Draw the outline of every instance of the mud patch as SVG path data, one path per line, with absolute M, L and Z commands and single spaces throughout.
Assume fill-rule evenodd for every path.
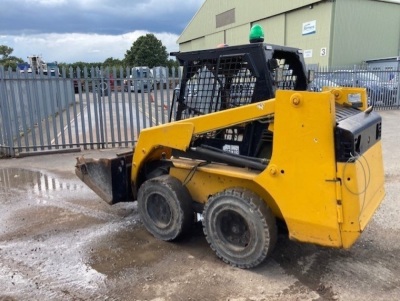
M 400 182 L 400 175 L 398 174 L 386 173 L 385 176 L 385 181 L 386 185 L 388 183 L 396 183 Z
M 46 206 L 35 207 L 28 207 L 28 209 L 18 210 L 15 215 L 11 215 L 8 219 L 4 220 L 5 224 L 0 229 L 3 228 L 3 233 L 0 233 L 0 240 L 16 240 L 25 238 L 29 236 L 35 240 L 39 241 L 43 241 L 47 238 L 53 235 L 60 235 L 64 232 L 74 232 L 79 236 L 79 229 L 103 222 L 99 219 L 89 217 L 83 214 L 75 213 L 61 208 Z
M 94 269 L 101 273 L 111 276 L 117 275 L 121 270 L 131 268 L 149 265 L 161 259 L 163 255 L 162 243 L 151 236 L 146 230 L 141 227 L 137 227 L 131 231 L 124 230 L 118 233 L 114 233 L 107 236 L 94 246 L 92 246 L 88 264 Z
M 167 257 L 176 252 L 189 252 L 189 256 L 202 258 L 207 255 L 213 257 L 213 253 L 206 242 L 203 234 L 200 230 L 198 224 L 194 227 L 192 232 L 193 238 L 185 237 L 176 242 L 165 242 L 155 238 L 141 224 L 129 229 L 108 235 L 91 246 L 88 264 L 97 271 L 110 277 L 114 277 L 127 270 L 134 269 L 139 269 L 152 266 Z M 204 252 L 205 248 L 208 251 Z
M 320 296 L 324 300 L 334 300 L 337 295 L 330 285 L 325 282 L 324 278 L 329 272 L 329 264 L 337 259 L 341 257 L 339 250 L 335 251 L 327 248 L 319 247 L 314 245 L 298 243 L 290 240 L 285 236 L 281 235 L 279 238 L 279 243 L 272 256 L 281 267 L 289 274 L 293 276 L 298 280 L 282 292 L 282 296 L 290 296 L 312 292 L 314 292 Z
M 0 294 L 0 301 L 17 301 L 17 299 L 12 298 L 14 297 L 6 296 L 1 296 Z

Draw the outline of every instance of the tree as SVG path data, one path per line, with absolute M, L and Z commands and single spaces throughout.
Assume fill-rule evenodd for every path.
M 101 62 L 87 63 L 89 62 L 77 61 L 79 62 L 69 63 L 58 63 L 59 72 L 62 73 L 65 69 L 66 75 L 66 77 L 74 77 L 78 76 L 77 72 L 79 69 L 81 78 L 83 78 L 85 75 L 84 71 L 86 70 L 87 74 L 87 76 L 91 76 L 91 69 L 101 68 L 103 64 Z M 71 67 L 72 69 L 72 75 L 71 72 Z
M 103 67 L 122 67 L 124 66 L 124 62 L 122 60 L 111 57 L 108 57 L 103 63 Z
M 133 43 L 131 48 L 126 52 L 125 57 L 125 64 L 128 66 L 147 66 L 151 68 L 155 66 L 166 66 L 168 62 L 168 54 L 165 46 L 163 46 L 161 41 L 156 38 L 153 34 L 148 34 L 140 37 Z
M 2 57 L 1 59 L 2 61 L 8 58 L 11 53 L 13 52 L 13 48 L 9 47 L 5 45 L 0 45 L 0 54 Z
M 178 76 L 178 70 L 179 66 L 180 66 L 178 61 L 174 59 L 169 59 L 167 63 L 167 67 L 168 67 L 170 71 L 170 75 L 176 76 L 177 74 Z M 175 74 L 172 74 L 172 70 L 174 69 L 175 70 Z
M 17 64 L 23 62 L 23 60 L 14 56 L 10 56 L 10 55 L 13 51 L 13 48 L 9 47 L 5 45 L 0 45 L 0 57 L 1 55 L 0 61 L 0 65 L 3 65 L 5 69 L 10 68 L 12 68 L 14 71 L 17 67 Z

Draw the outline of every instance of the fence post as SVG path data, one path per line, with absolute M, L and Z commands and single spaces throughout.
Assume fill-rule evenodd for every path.
M 3 141 L 0 140 L 0 142 L 5 143 L 6 155 L 13 157 L 15 156 L 13 145 L 13 140 L 11 124 L 10 115 L 10 111 L 7 94 L 7 89 L 5 71 L 3 66 L 0 66 L 0 120 L 2 121 Z
M 399 71 L 397 72 L 397 76 L 398 80 L 397 81 L 397 92 L 396 90 L 397 94 L 396 99 L 397 108 L 400 108 L 400 68 L 399 66 Z M 400 62 L 399 60 L 399 64 L 400 66 Z

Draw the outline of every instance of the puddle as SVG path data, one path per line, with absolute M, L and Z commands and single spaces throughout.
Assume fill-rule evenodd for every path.
M 51 173 L 15 168 L 2 168 L 0 172 L 0 210 L 2 217 L 0 228 L 0 269 L 5 276 L 0 278 L 0 288 L 10 288 L 14 296 L 25 296 L 17 300 L 33 299 L 38 300 L 65 300 L 64 292 L 73 294 L 67 300 L 102 300 L 95 295 L 105 287 L 107 276 L 117 280 L 121 271 L 132 271 L 155 264 L 179 248 L 177 245 L 157 240 L 140 225 L 138 220 L 137 207 L 132 203 L 123 203 L 113 206 L 106 204 L 84 184 L 77 178 L 65 178 Z M 30 291 L 35 287 L 35 293 Z M 0 301 L 4 297 L 0 295 Z
M 13 168 L 8 168 L 6 169 L 0 169 L 0 192 L 6 193 L 14 189 L 26 191 L 30 191 L 34 193 L 62 191 L 76 191 L 81 189 L 84 187 L 83 184 L 70 184 L 65 182 L 61 182 L 55 177 L 50 175 L 44 174 L 38 171 L 34 171 L 25 169 Z
M 124 207 L 115 213 L 109 205 L 103 203 L 85 184 L 80 183 L 79 179 L 73 180 L 59 178 L 55 175 L 24 169 L 11 168 L 7 169 L 0 169 L 0 206 L 3 222 L 0 226 L 0 239 L 20 238 L 30 234 L 40 235 L 54 229 L 61 231 L 71 230 L 82 228 L 86 226 L 114 220 L 131 213 L 133 209 Z
M 9 168 L 5 169 L 0 169 L 0 205 L 11 205 L 23 204 L 24 207 L 36 204 L 46 204 L 50 201 L 64 200 L 66 199 L 75 200 L 93 199 L 94 195 L 86 185 L 78 180 L 59 179 L 56 175 L 41 173 L 43 172 L 25 169 L 13 168 Z
M 72 293 L 70 300 L 94 300 L 97 293 L 101 294 L 105 288 L 117 286 L 118 295 L 126 290 L 125 286 L 120 293 L 118 286 L 121 282 L 130 277 L 144 281 L 153 281 L 155 277 L 146 275 L 147 271 L 160 268 L 168 274 L 170 270 L 169 264 L 182 265 L 207 258 L 218 260 L 207 244 L 200 223 L 191 236 L 174 243 L 161 241 L 155 238 L 140 224 L 136 203 L 121 203 L 111 207 L 105 203 L 78 179 L 64 178 L 50 173 L 16 168 L 0 169 L 0 211 L 2 215 L 0 226 L 0 267 L 7 279 L 0 277 L 0 288 L 9 286 L 16 296 L 30 296 L 36 300 L 65 300 L 67 294 Z M 32 295 L 31 288 L 38 288 Z M 30 298 L 17 298 L 23 300 Z

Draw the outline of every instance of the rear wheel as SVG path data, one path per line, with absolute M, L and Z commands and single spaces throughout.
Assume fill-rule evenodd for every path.
M 177 179 L 169 175 L 164 175 L 147 180 L 141 186 L 138 193 L 138 209 L 142 219 L 143 223 L 148 231 L 158 238 L 165 241 L 171 241 L 177 239 L 191 228 L 193 222 L 192 199 L 186 187 Z
M 277 237 L 277 230 L 275 218 L 269 208 L 261 198 L 253 192 L 243 189 L 228 189 L 211 197 L 204 209 L 203 218 L 203 229 L 207 240 L 211 247 L 222 260 L 234 266 L 242 268 L 251 268 L 256 266 L 265 260 L 272 251 L 276 243 Z

